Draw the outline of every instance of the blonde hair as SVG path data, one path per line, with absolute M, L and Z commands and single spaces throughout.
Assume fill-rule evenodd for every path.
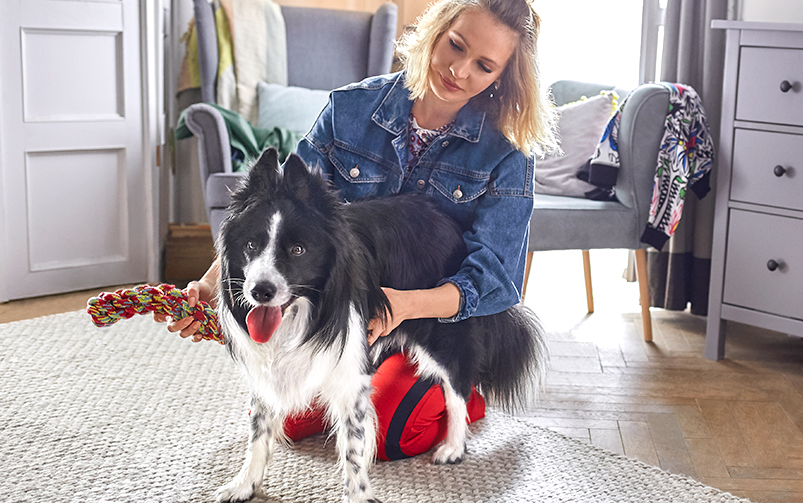
M 499 88 L 490 87 L 471 99 L 472 105 L 491 116 L 500 132 L 519 150 L 528 155 L 534 152 L 541 154 L 557 150 L 554 106 L 547 90 L 541 85 L 537 49 L 540 19 L 528 0 L 442 0 L 430 6 L 419 18 L 416 25 L 402 36 L 397 45 L 397 51 L 406 74 L 406 85 L 413 99 L 421 99 L 429 90 L 428 78 L 432 53 L 439 38 L 465 10 L 474 8 L 486 11 L 517 34 L 518 42 L 499 80 Z

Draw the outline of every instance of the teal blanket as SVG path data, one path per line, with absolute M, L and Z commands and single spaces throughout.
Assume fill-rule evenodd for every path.
M 247 171 L 251 163 L 268 147 L 275 147 L 278 152 L 280 162 L 284 162 L 287 156 L 295 150 L 297 144 L 303 136 L 286 129 L 278 127 L 270 129 L 252 126 L 243 116 L 238 113 L 215 104 L 206 103 L 220 112 L 226 125 L 230 141 L 233 171 Z M 191 137 L 192 133 L 186 125 L 185 117 L 186 109 L 180 115 L 175 133 L 178 140 Z

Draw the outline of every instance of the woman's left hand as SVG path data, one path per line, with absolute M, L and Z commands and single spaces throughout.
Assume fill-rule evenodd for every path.
M 384 337 L 388 335 L 404 321 L 407 319 L 402 308 L 405 304 L 403 297 L 410 292 L 392 289 L 383 287 L 382 289 L 388 299 L 390 306 L 390 311 L 386 311 L 386 316 L 384 320 L 380 317 L 373 318 L 368 325 L 368 341 L 370 347 L 380 337 Z
M 452 283 L 448 282 L 436 288 L 420 290 L 399 290 L 383 287 L 382 289 L 388 299 L 390 306 L 390 312 L 386 312 L 386 318 L 377 317 L 371 320 L 368 325 L 368 342 L 370 346 L 380 337 L 387 336 L 404 321 L 409 319 L 432 318 L 450 318 L 456 315 L 460 306 L 461 296 L 459 289 Z

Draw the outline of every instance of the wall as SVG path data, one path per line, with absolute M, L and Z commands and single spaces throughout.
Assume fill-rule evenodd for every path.
M 803 3 L 799 0 L 741 0 L 741 20 L 746 21 L 774 22 L 783 23 L 803 23 Z

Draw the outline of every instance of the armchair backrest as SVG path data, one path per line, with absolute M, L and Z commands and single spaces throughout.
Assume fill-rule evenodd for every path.
M 555 82 L 551 85 L 551 89 L 554 100 L 558 106 L 577 101 L 585 96 L 589 98 L 599 94 L 601 91 L 610 90 L 615 90 L 621 100 L 629 93 L 629 90 L 608 85 L 597 84 L 570 80 L 560 80 Z
M 313 89 L 331 90 L 370 76 L 388 73 L 391 69 L 397 20 L 397 5 L 392 3 L 384 3 L 375 13 L 282 6 L 281 8 L 285 21 L 287 37 L 288 63 L 288 85 Z
M 398 12 L 396 4 L 388 2 L 380 6 L 375 13 L 313 8 L 281 6 L 286 28 L 288 59 L 288 85 L 313 89 L 330 90 L 372 76 L 390 72 L 392 64 Z M 214 102 L 218 58 L 216 33 L 212 8 L 207 0 L 194 0 L 194 9 L 198 47 L 199 68 L 201 76 L 202 101 Z
M 616 197 L 623 205 L 637 210 L 639 226 L 647 223 L 657 161 L 658 151 L 665 127 L 666 116 L 669 104 L 669 92 L 661 86 L 654 84 L 641 85 L 631 92 L 625 89 L 602 85 L 565 80 L 555 82 L 552 86 L 552 93 L 556 104 L 560 105 L 578 100 L 583 96 L 591 97 L 598 94 L 603 90 L 615 90 L 619 97 L 620 102 L 628 96 L 628 104 L 621 118 L 619 136 L 620 167 L 616 184 Z

